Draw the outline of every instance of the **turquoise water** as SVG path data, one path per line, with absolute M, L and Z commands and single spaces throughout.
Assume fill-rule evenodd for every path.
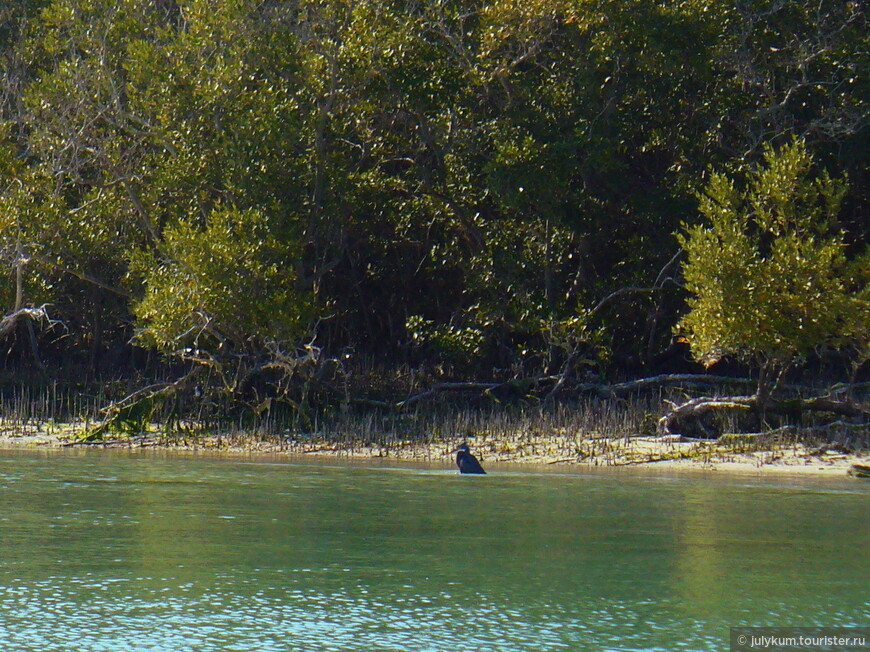
M 727 650 L 729 626 L 793 625 L 850 626 L 870 623 L 868 536 L 870 532 L 870 481 L 782 477 L 766 479 L 700 473 L 598 472 L 553 473 L 491 468 L 489 476 L 460 476 L 445 466 L 381 467 L 96 453 L 0 453 L 0 650 L 284 651 L 289 650 L 535 651 L 540 650 Z

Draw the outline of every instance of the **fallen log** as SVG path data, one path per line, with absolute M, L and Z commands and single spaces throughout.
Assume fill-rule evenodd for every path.
M 546 392 L 546 398 L 551 398 L 561 389 L 563 393 L 592 394 L 604 399 L 618 398 L 631 393 L 646 391 L 657 387 L 678 386 L 757 386 L 758 380 L 753 378 L 699 374 L 663 374 L 614 384 L 588 382 L 568 385 L 562 376 L 547 376 L 520 378 L 501 382 L 458 381 L 452 382 L 438 382 L 404 399 L 395 402 L 387 400 L 376 400 L 363 397 L 355 397 L 350 400 L 355 403 L 392 410 L 400 410 L 442 393 L 461 392 L 476 392 L 493 397 L 498 392 L 524 397 L 538 394 L 550 385 L 555 385 Z M 803 408 L 809 410 L 823 410 L 826 403 L 830 406 L 837 406 L 841 401 L 827 397 L 812 399 L 818 406 Z M 816 389 L 800 385 L 786 385 L 781 388 L 798 391 Z M 719 408 L 730 407 L 725 405 L 711 405 L 699 409 L 703 411 Z M 701 398 L 696 401 L 728 401 L 724 399 Z M 831 411 L 844 415 L 848 415 L 834 407 Z M 738 402 L 752 397 L 737 397 Z M 840 389 L 854 387 L 844 384 Z
M 757 385 L 757 380 L 749 378 L 718 376 L 705 374 L 664 374 L 615 384 L 598 386 L 598 391 L 606 396 L 621 395 L 635 391 L 639 391 L 658 386 L 682 384 L 701 385 L 744 385 L 753 386 Z
M 756 394 L 751 396 L 719 397 L 701 397 L 693 399 L 675 407 L 662 417 L 658 421 L 657 431 L 660 436 L 672 434 L 671 428 L 675 422 L 688 419 L 698 419 L 712 411 L 733 410 L 782 415 L 788 415 L 798 418 L 805 412 L 821 412 L 870 421 L 870 409 L 846 400 L 835 400 L 828 397 L 819 397 L 804 399 L 798 398 L 782 400 L 760 400 Z
M 435 384 L 428 389 L 395 404 L 397 408 L 402 408 L 417 402 L 423 399 L 438 393 L 448 391 L 481 391 L 485 393 L 502 386 L 508 386 L 510 383 L 474 382 L 444 382 Z
M 556 385 L 547 395 L 552 396 L 559 388 L 564 387 L 564 379 L 558 376 L 543 376 L 517 379 L 503 382 L 480 382 L 468 381 L 435 383 L 427 389 L 396 403 L 374 402 L 369 399 L 354 399 L 355 402 L 400 409 L 440 393 L 449 392 L 477 391 L 486 394 L 502 389 L 508 390 L 518 395 L 524 395 L 534 388 L 540 388 L 555 381 Z M 739 385 L 756 386 L 757 380 L 749 378 L 718 376 L 703 374 L 664 374 L 651 377 L 613 384 L 595 383 L 585 383 L 574 386 L 576 391 L 595 394 L 603 398 L 612 398 L 633 392 L 646 390 L 653 387 L 671 385 Z

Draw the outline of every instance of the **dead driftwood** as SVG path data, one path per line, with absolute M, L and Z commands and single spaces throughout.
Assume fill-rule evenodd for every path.
M 350 398 L 354 404 L 378 408 L 393 411 L 398 411 L 411 406 L 425 399 L 433 397 L 443 393 L 473 393 L 495 398 L 495 392 L 501 390 L 514 396 L 521 397 L 529 396 L 537 383 L 546 381 L 546 379 L 521 379 L 503 382 L 484 382 L 464 381 L 435 383 L 426 389 L 397 402 L 356 397 Z
M 498 401 L 509 397 L 538 400 L 552 397 L 554 385 L 562 387 L 562 394 L 575 395 L 593 395 L 607 400 L 667 387 L 757 387 L 758 380 L 752 378 L 698 374 L 662 374 L 619 383 L 580 383 L 573 385 L 566 384 L 560 376 L 529 377 L 502 382 L 480 382 L 470 381 L 440 382 L 398 401 L 380 400 L 363 397 L 353 397 L 349 399 L 354 404 L 392 411 L 402 411 L 420 402 L 446 393 L 479 395 Z M 804 399 L 769 400 L 762 406 L 757 396 L 714 397 L 704 396 L 676 406 L 658 421 L 658 435 L 669 435 L 674 423 L 684 420 L 696 420 L 711 412 L 729 410 L 738 410 L 768 414 L 799 415 L 804 412 L 827 412 L 843 417 L 868 417 L 868 410 L 841 398 L 823 397 Z M 860 385 L 839 385 L 832 387 L 832 394 L 839 396 Z M 812 388 L 796 385 L 782 385 L 780 390 L 805 391 Z
M 757 380 L 749 378 L 719 376 L 704 374 L 663 374 L 614 384 L 600 383 L 584 383 L 569 385 L 559 376 L 549 376 L 522 378 L 501 382 L 478 382 L 472 381 L 440 382 L 403 400 L 396 402 L 381 401 L 364 398 L 354 398 L 354 403 L 389 409 L 403 409 L 423 400 L 444 393 L 474 392 L 494 398 L 499 392 L 516 397 L 531 397 L 537 395 L 553 384 L 565 392 L 576 395 L 590 394 L 604 398 L 614 398 L 667 386 L 757 386 Z M 554 393 L 555 388 L 546 393 L 548 397 Z
M 762 400 L 756 395 L 750 396 L 716 397 L 701 397 L 690 400 L 673 408 L 658 421 L 657 431 L 659 435 L 670 435 L 675 424 L 691 420 L 698 421 L 708 413 L 719 411 L 740 411 L 761 414 L 790 416 L 798 420 L 804 413 L 811 412 L 828 413 L 847 418 L 860 419 L 865 423 L 870 422 L 870 409 L 847 400 L 836 400 L 828 397 L 798 398 L 780 400 L 772 399 Z
M 683 374 L 664 374 L 617 383 L 588 383 L 568 384 L 559 376 L 549 376 L 522 378 L 503 382 L 441 382 L 395 403 L 362 398 L 353 399 L 355 403 L 390 409 L 401 409 L 441 393 L 476 392 L 493 398 L 500 393 L 521 397 L 539 396 L 545 392 L 547 397 L 551 397 L 557 388 L 570 395 L 594 395 L 605 399 L 621 397 L 662 387 L 757 387 L 758 381 L 752 378 L 687 373 Z M 806 390 L 811 388 L 795 385 L 784 385 L 781 389 L 796 390 Z M 723 405 L 700 408 L 704 410 L 727 406 Z M 737 397 L 736 403 L 751 397 Z M 812 399 L 820 404 L 826 399 Z M 721 400 L 705 398 L 704 401 Z M 554 384 L 554 389 L 546 390 Z
M 680 385 L 711 386 L 731 385 L 744 386 L 756 386 L 758 381 L 750 378 L 718 376 L 705 374 L 664 374 L 615 384 L 589 386 L 590 390 L 594 391 L 603 397 L 621 396 L 635 392 L 648 390 L 656 387 Z

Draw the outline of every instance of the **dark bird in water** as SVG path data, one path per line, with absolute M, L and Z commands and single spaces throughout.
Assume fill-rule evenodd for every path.
M 461 474 L 486 474 L 477 458 L 469 452 L 469 448 L 466 443 L 462 443 L 452 452 L 456 453 L 456 462 Z

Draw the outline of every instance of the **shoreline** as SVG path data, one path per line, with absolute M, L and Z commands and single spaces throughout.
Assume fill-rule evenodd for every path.
M 468 438 L 472 449 L 484 465 L 508 465 L 579 469 L 620 468 L 711 471 L 747 474 L 796 474 L 826 477 L 845 477 L 852 464 L 870 466 L 870 451 L 844 453 L 832 447 L 810 448 L 801 443 L 781 444 L 763 448 L 739 438 L 730 444 L 703 440 L 686 440 L 680 437 L 660 438 L 642 436 L 580 439 L 564 436 L 510 439 L 486 436 Z M 317 458 L 352 461 L 372 460 L 442 464 L 454 469 L 452 450 L 461 438 L 427 441 L 394 441 L 381 445 L 345 439 L 337 441 L 311 439 L 292 440 L 241 434 L 178 437 L 169 441 L 156 434 L 94 442 L 77 442 L 71 438 L 69 427 L 60 426 L 31 426 L 23 430 L 4 428 L 0 431 L 0 450 L 83 450 L 87 449 L 167 452 L 189 452 L 218 455 L 298 459 Z

